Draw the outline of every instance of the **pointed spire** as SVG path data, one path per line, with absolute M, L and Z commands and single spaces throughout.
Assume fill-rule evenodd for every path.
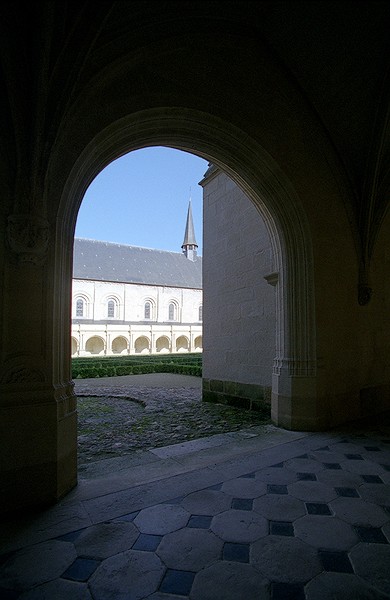
M 198 246 L 196 240 L 192 214 L 192 210 L 191 197 L 190 197 L 187 215 L 186 225 L 184 239 L 182 246 L 183 252 L 188 259 L 193 260 L 196 258 Z

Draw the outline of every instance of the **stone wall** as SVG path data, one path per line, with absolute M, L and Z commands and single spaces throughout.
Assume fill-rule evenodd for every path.
M 206 324 L 203 339 L 203 359 L 204 399 L 227 402 L 251 408 L 254 399 L 270 399 L 273 361 L 275 357 L 275 288 L 264 279 L 273 273 L 273 259 L 269 236 L 261 215 L 252 203 L 227 175 L 215 168 L 210 168 L 201 184 L 204 191 L 204 283 L 204 320 Z

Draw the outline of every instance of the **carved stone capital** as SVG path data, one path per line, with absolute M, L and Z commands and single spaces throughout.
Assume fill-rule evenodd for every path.
M 49 223 L 43 218 L 37 215 L 21 214 L 15 214 L 8 217 L 7 234 L 8 243 L 11 250 L 17 255 L 19 262 L 24 263 L 41 264 L 45 260 L 47 252 L 49 236 Z

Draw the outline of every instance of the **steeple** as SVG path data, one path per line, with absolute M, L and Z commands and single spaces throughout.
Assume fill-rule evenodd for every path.
M 189 202 L 184 240 L 182 246 L 183 252 L 188 259 L 193 261 L 196 259 L 198 246 L 196 242 L 195 235 L 192 213 L 191 197 Z

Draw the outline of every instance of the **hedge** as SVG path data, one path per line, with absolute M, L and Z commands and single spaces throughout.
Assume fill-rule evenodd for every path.
M 183 374 L 202 377 L 202 356 L 198 354 L 197 355 L 179 356 L 172 356 L 172 355 L 161 357 L 155 355 L 140 357 L 136 356 L 116 357 L 99 357 L 98 359 L 94 357 L 87 358 L 81 357 L 72 358 L 72 378 L 77 379 L 120 376 L 135 374 L 143 374 L 161 372 Z

